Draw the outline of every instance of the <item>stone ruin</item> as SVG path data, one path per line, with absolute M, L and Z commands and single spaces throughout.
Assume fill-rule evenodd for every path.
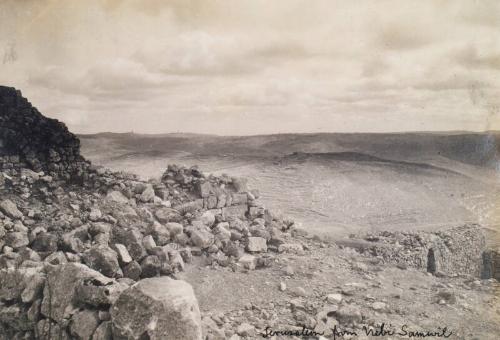
M 0 86 L 0 169 L 29 168 L 37 172 L 42 171 L 52 174 L 72 174 L 81 170 L 84 161 L 79 152 L 79 140 L 68 130 L 64 124 L 56 120 L 45 117 L 25 98 L 15 88 Z
M 373 234 L 366 235 L 358 239 L 354 238 L 343 241 L 339 244 L 356 249 L 361 253 L 379 258 L 387 263 L 424 270 L 435 275 L 445 275 L 449 276 L 468 275 L 476 277 L 485 276 L 484 272 L 488 265 L 485 260 L 486 248 L 486 242 L 484 232 L 478 224 L 470 224 L 435 232 L 421 232 L 417 231 L 401 232 L 385 231 Z
M 290 234 L 294 223 L 264 208 L 258 201 L 259 191 L 249 189 L 244 179 L 206 175 L 197 168 L 170 165 L 160 179 L 142 180 L 135 175 L 112 171 L 91 165 L 80 156 L 78 139 L 61 123 L 44 117 L 15 89 L 0 86 L 0 267 L 0 339 L 91 339 L 95 340 L 126 339 L 202 339 L 202 326 L 197 302 L 189 283 L 173 279 L 197 255 L 205 265 L 230 268 L 235 271 L 247 271 L 270 265 L 275 253 L 303 251 L 301 243 L 295 244 Z

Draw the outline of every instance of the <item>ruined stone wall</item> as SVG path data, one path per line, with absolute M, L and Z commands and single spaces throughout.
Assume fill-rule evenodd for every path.
M 82 169 L 84 161 L 80 154 L 80 144 L 78 139 L 70 132 L 64 124 L 56 120 L 45 117 L 23 96 L 20 91 L 10 87 L 0 86 L 0 169 L 8 170 L 22 167 L 29 168 L 37 172 L 42 171 L 55 175 L 65 173 L 70 174 Z
M 469 224 L 442 231 L 430 233 L 426 232 L 382 232 L 364 237 L 361 242 L 353 240 L 347 241 L 344 245 L 357 248 L 360 252 L 379 257 L 388 263 L 421 269 L 435 274 L 456 275 L 472 275 L 477 277 L 481 276 L 483 264 L 483 254 L 486 249 L 485 236 L 480 226 L 475 224 Z

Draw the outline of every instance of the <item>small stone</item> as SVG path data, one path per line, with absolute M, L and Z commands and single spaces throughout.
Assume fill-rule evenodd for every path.
M 200 218 L 202 223 L 207 226 L 210 227 L 215 223 L 215 215 L 210 211 L 205 211 Z
M 159 222 L 163 223 L 174 222 L 178 222 L 182 220 L 182 217 L 177 210 L 170 208 L 166 207 L 164 208 L 158 209 L 155 213 L 155 217 L 157 218 Z
M 100 209 L 96 208 L 92 208 L 89 214 L 89 219 L 94 222 L 99 220 L 102 216 L 102 213 Z
M 284 268 L 284 270 L 285 274 L 289 276 L 293 276 L 295 273 L 294 268 L 292 266 L 288 265 Z
M 141 265 L 142 277 L 148 278 L 158 276 L 160 273 L 161 267 L 161 262 L 158 256 L 154 255 L 151 255 L 146 257 L 142 260 Z
M 327 301 L 330 303 L 340 303 L 342 300 L 342 295 L 338 293 L 333 293 L 335 294 L 328 294 L 327 297 Z
M 255 256 L 247 254 L 244 255 L 240 257 L 238 262 L 246 269 L 250 270 L 254 270 L 256 266 L 256 263 L 257 261 Z
M 156 244 L 152 236 L 150 235 L 148 235 L 143 238 L 142 243 L 144 247 L 148 253 L 151 253 L 152 251 L 156 246 Z
M 22 212 L 18 210 L 17 205 L 9 199 L 5 199 L 5 200 L 0 201 L 0 211 L 2 212 L 9 217 L 13 219 L 19 219 L 23 218 L 23 216 Z
M 31 246 L 33 250 L 40 252 L 45 252 L 52 253 L 58 250 L 58 237 L 54 234 L 45 232 L 41 232 L 36 235 Z
M 93 335 L 99 324 L 99 320 L 97 312 L 89 310 L 83 310 L 75 313 L 71 319 L 70 328 L 70 334 L 77 339 L 86 340 L 91 340 Z
M 44 259 L 44 262 L 50 264 L 55 265 L 59 265 L 67 263 L 68 261 L 64 253 L 65 252 L 59 251 L 56 252 L 51 254 Z
M 247 323 L 242 323 L 244 324 L 239 325 L 237 329 L 237 334 L 241 336 L 248 337 L 250 337 L 254 335 L 255 329 L 253 326 Z
M 208 248 L 209 246 L 213 244 L 214 240 L 214 235 L 209 232 L 205 230 L 194 230 L 191 234 L 191 241 L 194 246 L 199 247 L 202 249 Z
M 153 201 L 155 196 L 155 193 L 153 188 L 152 185 L 147 185 L 147 186 L 140 196 L 140 201 L 145 203 Z
M 9 232 L 5 237 L 5 245 L 6 245 L 14 249 L 17 249 L 28 245 L 29 244 L 29 240 L 28 235 L 26 232 Z
M 281 281 L 279 285 L 280 292 L 281 291 L 285 291 L 287 287 L 285 282 Z
M 149 231 L 152 236 L 157 244 L 157 245 L 162 246 L 166 244 L 170 241 L 171 236 L 171 232 L 170 231 L 166 226 L 161 224 L 156 221 L 154 221 L 154 223 L 149 227 Z
M 295 243 L 283 243 L 285 244 L 281 244 L 278 248 L 278 252 L 283 253 L 291 253 L 299 255 L 302 255 L 304 252 L 303 246 L 301 244 Z
M 165 225 L 170 234 L 171 239 L 172 238 L 179 234 L 183 232 L 183 225 L 179 223 L 171 222 L 170 222 Z
M 45 277 L 39 273 L 37 273 L 31 277 L 25 284 L 25 288 L 21 294 L 21 301 L 24 303 L 30 303 L 39 298 L 42 297 L 42 293 L 44 286 L 45 281 Z
M 381 311 L 386 309 L 386 304 L 383 302 L 373 302 L 371 306 L 373 310 Z
M 117 243 L 113 245 L 113 249 L 114 249 L 118 256 L 119 261 L 124 264 L 128 264 L 128 263 L 132 262 L 133 259 L 131 257 L 126 247 L 122 244 Z
M 112 330 L 112 325 L 110 321 L 105 321 L 100 324 L 95 331 L 92 337 L 92 340 L 111 340 L 113 339 Z
M 135 261 L 133 261 L 129 263 L 123 268 L 123 273 L 124 277 L 131 279 L 135 281 L 139 280 L 142 273 L 142 269 L 140 264 Z
M 109 191 L 105 198 L 111 201 L 123 204 L 128 203 L 128 199 L 122 193 L 118 191 Z
M 308 295 L 304 288 L 302 287 L 294 287 L 289 289 L 290 294 L 297 297 L 304 297 Z
M 247 247 L 246 246 L 247 251 L 252 252 L 266 252 L 267 250 L 267 246 L 266 239 L 265 239 L 261 237 L 249 237 Z
M 362 316 L 360 311 L 358 307 L 353 305 L 345 305 L 341 307 L 335 312 L 335 315 L 337 319 L 340 323 L 347 324 L 354 324 L 358 323 L 362 321 Z
M 107 246 L 103 245 L 98 245 L 93 247 L 85 253 L 83 255 L 83 259 L 86 264 L 91 268 L 98 271 L 103 274 L 109 277 L 116 277 L 120 270 L 120 267 L 118 261 L 118 257 L 117 253 Z

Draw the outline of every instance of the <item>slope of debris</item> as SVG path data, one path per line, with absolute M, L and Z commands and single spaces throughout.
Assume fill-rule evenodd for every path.
M 105 333 L 120 333 L 122 326 L 110 322 L 110 308 L 128 287 L 141 279 L 176 275 L 195 256 L 203 256 L 208 262 L 235 270 L 248 270 L 269 265 L 268 252 L 285 251 L 297 245 L 285 243 L 284 235 L 294 223 L 275 215 L 258 204 L 258 190 L 249 190 L 245 180 L 236 178 L 207 176 L 195 167 L 187 168 L 170 165 L 160 180 L 143 181 L 134 175 L 114 172 L 91 165 L 80 156 L 78 140 L 61 123 L 44 117 L 13 89 L 1 88 L 0 95 L 2 126 L 1 132 L 0 213 L 0 321 L 1 333 L 8 338 L 21 337 L 51 338 L 54 331 L 64 337 L 86 338 L 80 332 L 105 328 Z M 126 335 L 132 338 L 144 334 L 138 325 L 137 333 Z M 82 321 L 91 323 L 80 330 Z

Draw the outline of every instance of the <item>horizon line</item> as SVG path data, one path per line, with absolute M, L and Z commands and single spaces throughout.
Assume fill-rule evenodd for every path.
M 212 136 L 213 137 L 252 137 L 265 136 L 288 135 L 325 135 L 329 134 L 346 135 L 358 134 L 373 135 L 385 135 L 421 134 L 496 134 L 500 134 L 500 130 L 485 130 L 481 131 L 465 130 L 416 130 L 414 131 L 398 131 L 376 132 L 282 132 L 244 135 L 226 135 L 209 133 L 183 132 L 179 131 L 175 132 L 145 133 L 131 131 L 123 132 L 104 131 L 92 133 L 74 133 L 75 135 L 84 137 L 108 134 L 109 135 L 127 135 L 150 136 L 182 135 Z

